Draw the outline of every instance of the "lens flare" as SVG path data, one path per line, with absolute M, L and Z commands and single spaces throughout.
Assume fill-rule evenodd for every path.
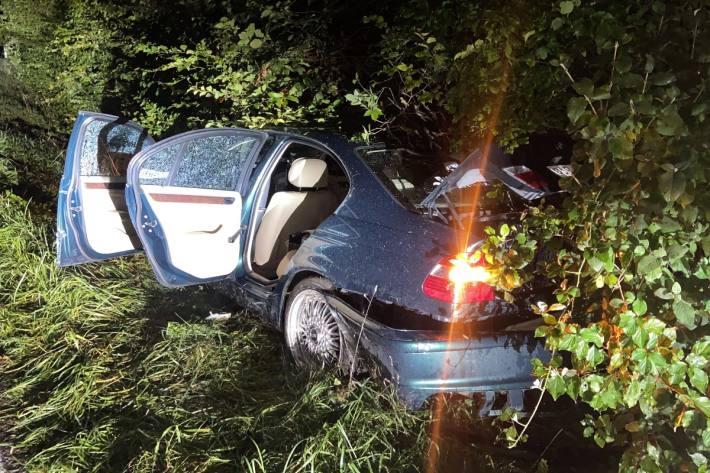
M 439 445 L 442 440 L 442 424 L 445 411 L 445 401 L 440 397 L 435 397 L 432 406 L 432 424 L 430 434 L 430 440 L 427 463 L 424 469 L 425 473 L 436 473 L 439 469 L 439 460 L 440 452 Z M 497 126 L 509 82 L 510 66 L 509 62 L 503 62 L 500 93 L 493 98 L 487 133 L 482 148 L 482 161 L 480 167 L 485 168 L 496 131 Z M 476 222 L 472 211 L 461 232 L 457 234 L 460 251 L 464 251 L 467 247 Z M 452 321 L 449 325 L 448 340 L 452 340 L 460 336 L 459 332 L 463 329 L 454 316 Z M 481 187 L 477 186 L 474 191 L 472 202 L 475 209 L 480 198 Z M 448 277 L 455 285 L 457 298 L 459 298 L 464 285 L 451 280 L 451 270 Z M 448 365 L 444 364 L 442 375 L 442 381 L 448 377 Z M 453 273 L 456 279 L 460 276 L 458 270 Z M 455 311 L 458 304 L 454 302 L 452 309 Z M 442 382 L 441 392 L 446 392 Z M 473 273 L 463 277 L 474 277 Z M 478 276 L 483 276 L 479 272 Z
M 478 261 L 472 262 L 470 257 L 464 254 L 459 254 L 455 259 L 451 259 L 450 261 L 452 265 L 448 275 L 449 280 L 457 286 L 463 288 L 464 285 L 474 283 L 487 282 L 491 279 L 491 275 L 486 268 L 481 265 Z

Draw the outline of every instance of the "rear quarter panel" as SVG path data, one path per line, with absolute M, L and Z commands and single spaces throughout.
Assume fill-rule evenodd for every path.
M 381 302 L 396 304 L 410 310 L 442 320 L 447 320 L 451 310 L 451 305 L 424 296 L 421 289 L 424 279 L 441 257 L 457 251 L 456 233 L 450 228 L 406 209 L 395 200 L 362 161 L 350 144 L 340 146 L 336 143 L 332 148 L 341 158 L 350 176 L 351 190 L 337 211 L 322 224 L 300 247 L 292 263 L 292 276 L 299 271 L 312 271 L 330 280 L 338 289 L 368 296 L 375 295 Z

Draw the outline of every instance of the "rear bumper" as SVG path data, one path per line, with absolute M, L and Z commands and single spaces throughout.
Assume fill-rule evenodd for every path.
M 417 408 L 433 395 L 438 393 L 481 394 L 484 401 L 483 411 L 490 410 L 497 394 L 505 394 L 509 404 L 517 408 L 523 408 L 523 393 L 533 385 L 531 360 L 536 357 L 546 361 L 551 357 L 543 343 L 529 332 L 504 332 L 465 339 L 449 339 L 438 332 L 393 329 L 367 319 L 339 300 L 330 297 L 331 306 L 341 315 L 341 322 L 351 347 L 356 345 L 371 356 L 377 364 L 396 385 L 400 397 L 409 407 Z M 354 341 L 360 336 L 359 344 Z

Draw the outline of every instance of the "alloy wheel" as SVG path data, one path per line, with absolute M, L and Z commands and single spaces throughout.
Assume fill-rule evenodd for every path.
M 316 368 L 332 366 L 336 366 L 340 360 L 341 344 L 341 334 L 333 311 L 322 293 L 313 289 L 305 289 L 296 294 L 290 305 L 286 322 L 286 336 L 287 342 L 297 364 Z

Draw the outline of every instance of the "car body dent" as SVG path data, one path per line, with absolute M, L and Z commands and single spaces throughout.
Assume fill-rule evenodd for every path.
M 331 295 L 327 299 L 336 312 L 347 336 L 351 360 L 357 360 L 361 357 L 355 350 L 360 350 L 375 360 L 377 366 L 384 370 L 384 375 L 395 383 L 399 396 L 411 407 L 418 408 L 431 396 L 438 393 L 457 393 L 466 395 L 490 392 L 516 392 L 518 398 L 522 399 L 522 392 L 532 387 L 530 359 L 534 357 L 547 361 L 551 355 L 545 349 L 543 343 L 528 332 L 488 333 L 470 337 L 426 330 L 405 330 L 386 327 L 368 318 L 368 314 L 362 314 L 338 298 Z

